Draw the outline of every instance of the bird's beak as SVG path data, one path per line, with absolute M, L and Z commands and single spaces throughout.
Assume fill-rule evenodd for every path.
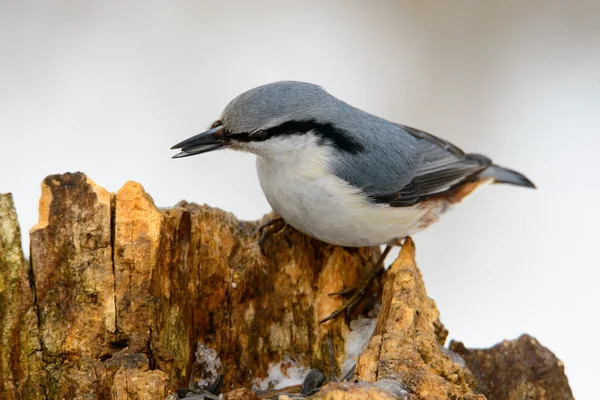
M 204 153 L 223 148 L 228 146 L 228 142 L 223 134 L 224 130 L 224 126 L 218 126 L 183 141 L 171 147 L 171 149 L 179 149 L 183 150 L 172 158 L 181 158 Z

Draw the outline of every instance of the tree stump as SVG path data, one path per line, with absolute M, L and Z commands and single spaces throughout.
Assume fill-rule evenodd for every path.
M 266 239 L 264 256 L 259 246 L 259 226 L 266 221 L 244 222 L 218 209 L 186 202 L 159 210 L 140 184 L 128 182 L 113 195 L 80 173 L 48 176 L 43 182 L 39 221 L 31 230 L 31 260 L 25 261 L 12 196 L 0 194 L 0 391 L 2 399 L 164 399 L 180 387 L 219 388 L 227 399 L 270 397 L 269 382 L 285 385 L 285 378 L 303 374 L 312 368 L 322 370 L 331 379 L 315 397 L 367 397 L 419 399 L 457 398 L 472 399 L 496 398 L 498 391 L 468 369 L 475 356 L 463 347 L 458 350 L 468 361 L 443 346 L 447 335 L 433 301 L 428 298 L 414 259 L 414 244 L 408 239 L 398 259 L 367 296 L 366 300 L 350 314 L 319 325 L 319 321 L 337 308 L 344 298 L 328 294 L 353 286 L 371 270 L 380 253 L 380 248 L 351 249 L 324 244 L 287 227 Z M 560 367 L 542 385 L 561 385 L 563 397 L 542 397 L 548 399 L 573 397 Z M 336 382 L 356 361 L 362 350 L 353 382 Z M 517 382 L 506 379 L 496 381 L 508 385 L 523 385 L 537 377 L 530 375 Z M 381 310 L 376 321 L 372 318 L 379 306 Z

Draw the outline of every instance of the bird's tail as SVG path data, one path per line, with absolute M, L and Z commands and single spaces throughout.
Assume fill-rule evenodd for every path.
M 480 174 L 477 176 L 480 178 L 492 178 L 494 183 L 503 183 L 532 188 L 536 188 L 533 182 L 532 182 L 526 177 L 522 174 L 518 172 L 493 164 L 486 169 Z

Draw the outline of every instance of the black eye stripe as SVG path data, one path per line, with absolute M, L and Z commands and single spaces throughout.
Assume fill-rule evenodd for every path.
M 320 123 L 312 120 L 306 121 L 288 121 L 282 124 L 268 129 L 251 132 L 236 133 L 231 135 L 231 139 L 242 142 L 257 142 L 264 141 L 274 136 L 302 134 L 312 131 L 323 140 L 327 140 L 335 144 L 338 149 L 354 154 L 364 151 L 364 147 L 341 129 L 329 123 Z
M 249 139 L 252 141 L 263 141 L 269 138 L 270 136 L 269 132 L 264 130 L 260 130 L 252 132 L 249 135 Z

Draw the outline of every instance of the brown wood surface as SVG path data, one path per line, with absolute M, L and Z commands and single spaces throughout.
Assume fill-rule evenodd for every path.
M 239 221 L 231 214 L 208 206 L 182 202 L 172 208 L 158 209 L 139 183 L 127 182 L 116 194 L 110 193 L 79 172 L 46 177 L 42 185 L 39 222 L 31 230 L 31 260 L 24 257 L 14 204 L 9 194 L 0 195 L 0 399 L 163 399 L 181 387 L 209 385 L 221 374 L 225 399 L 258 399 L 250 389 L 276 364 L 284 373 L 290 362 L 321 370 L 331 377 L 340 376 L 351 321 L 374 305 L 380 306 L 375 332 L 358 360 L 354 382 L 329 382 L 314 397 L 332 399 L 485 399 L 502 399 L 498 393 L 537 394 L 543 399 L 572 399 L 560 361 L 530 337 L 487 350 L 469 350 L 455 343 L 452 348 L 465 357 L 475 376 L 457 354 L 443 347 L 448 332 L 441 323 L 435 303 L 427 296 L 421 275 L 416 265 L 414 243 L 408 238 L 397 260 L 352 314 L 321 324 L 317 323 L 343 303 L 343 298 L 328 294 L 357 284 L 373 267 L 381 251 L 377 248 L 350 249 L 324 244 L 288 227 L 266 238 L 264 256 L 259 248 L 259 225 L 273 215 L 256 222 Z

